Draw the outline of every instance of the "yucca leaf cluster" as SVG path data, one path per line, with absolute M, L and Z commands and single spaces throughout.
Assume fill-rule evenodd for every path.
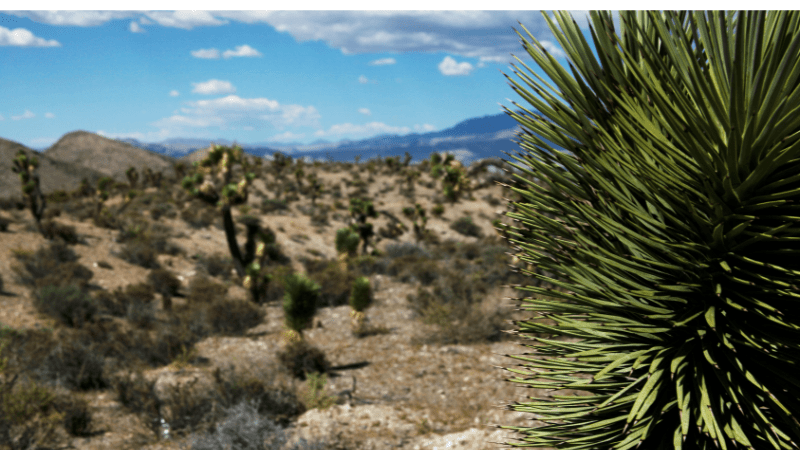
M 551 391 L 546 397 L 515 403 L 508 408 L 531 413 L 544 424 L 536 427 L 504 427 L 526 435 L 512 446 L 569 449 L 796 449 L 800 443 L 800 293 L 800 113 L 800 15 L 797 11 L 741 12 L 620 12 L 621 33 L 617 33 L 610 12 L 590 12 L 592 48 L 568 13 L 544 16 L 569 61 L 567 70 L 533 36 L 518 34 L 526 51 L 551 81 L 529 69 L 510 84 L 533 107 L 507 112 L 523 126 L 518 143 L 528 154 L 515 159 L 526 189 L 508 187 L 522 197 L 507 214 L 521 226 L 507 230 L 523 261 L 553 274 L 523 272 L 559 288 L 519 287 L 539 297 L 523 299 L 520 306 L 546 320 L 517 321 L 519 336 L 533 341 L 528 354 L 511 356 L 523 362 L 509 381 Z

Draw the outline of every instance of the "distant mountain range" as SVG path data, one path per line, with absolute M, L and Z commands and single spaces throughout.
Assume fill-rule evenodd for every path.
M 247 154 L 271 159 L 276 151 L 295 158 L 339 162 L 354 162 L 356 156 L 360 156 L 362 163 L 375 157 L 402 156 L 407 152 L 411 155 L 413 165 L 429 158 L 431 153 L 451 153 L 466 166 L 480 160 L 495 158 L 510 160 L 503 152 L 514 155 L 522 150 L 512 140 L 520 129 L 516 121 L 504 114 L 469 119 L 442 131 L 420 134 L 415 133 L 403 136 L 385 135 L 357 141 L 344 140 L 336 143 L 318 142 L 311 145 L 291 144 L 287 145 L 239 144 Z M 64 135 L 55 143 L 46 149 L 37 151 L 40 162 L 40 174 L 43 192 L 49 193 L 59 189 L 72 190 L 78 187 L 84 177 L 92 184 L 105 175 L 126 183 L 125 171 L 130 167 L 171 173 L 175 162 L 181 160 L 190 163 L 201 159 L 208 153 L 211 143 L 229 146 L 235 143 L 224 139 L 211 140 L 205 139 L 173 138 L 157 143 L 143 143 L 134 139 L 110 139 L 91 132 L 77 130 Z M 0 196 L 21 194 L 18 176 L 11 169 L 11 163 L 17 150 L 35 151 L 20 143 L 0 137 Z M 499 171 L 497 167 L 488 167 L 489 172 Z M 554 149 L 561 149 L 551 143 Z
M 463 164 L 468 165 L 474 161 L 494 157 L 506 158 L 502 151 L 513 154 L 521 149 L 511 139 L 515 137 L 520 128 L 515 120 L 504 113 L 465 120 L 450 128 L 440 131 L 420 134 L 414 133 L 402 136 L 394 135 L 383 135 L 356 141 L 345 140 L 333 143 L 321 141 L 308 145 L 297 144 L 255 143 L 250 144 L 236 142 L 247 154 L 264 157 L 271 159 L 274 152 L 279 152 L 297 159 L 306 158 L 317 160 L 344 162 L 353 162 L 356 156 L 360 156 L 362 161 L 377 157 L 402 156 L 407 152 L 411 155 L 413 164 L 429 158 L 431 153 L 450 152 Z M 157 143 L 144 143 L 135 139 L 117 139 L 122 142 L 157 153 L 175 158 L 181 158 L 199 149 L 208 148 L 212 143 L 227 146 L 233 145 L 234 141 L 222 139 L 173 138 Z

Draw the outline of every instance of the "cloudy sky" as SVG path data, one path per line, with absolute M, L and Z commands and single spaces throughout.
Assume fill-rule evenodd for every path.
M 223 138 L 245 143 L 307 144 L 317 141 L 357 140 L 383 134 L 419 133 L 446 129 L 465 119 L 501 113 L 501 104 L 512 107 L 510 100 L 520 101 L 500 71 L 512 76 L 512 53 L 534 68 L 512 27 L 521 31 L 518 20 L 555 55 L 562 54 L 539 11 L 422 11 L 418 10 L 266 11 L 170 10 L 38 11 L 0 11 L 0 136 L 37 149 L 46 148 L 68 132 L 85 129 L 111 138 L 134 138 L 144 142 L 157 142 L 176 137 Z M 586 27 L 586 11 L 573 11 L 580 25 Z

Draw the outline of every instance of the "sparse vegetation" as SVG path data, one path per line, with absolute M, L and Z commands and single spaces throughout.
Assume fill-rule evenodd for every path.
M 131 442 L 151 443 L 158 435 L 160 414 L 167 410 L 172 435 L 200 449 L 219 444 L 221 436 L 239 435 L 246 440 L 266 433 L 259 426 L 267 420 L 284 427 L 309 408 L 327 408 L 338 400 L 325 394 L 325 384 L 336 376 L 322 348 L 302 336 L 314 327 L 320 309 L 349 305 L 351 332 L 342 337 L 368 339 L 395 332 L 393 328 L 367 326 L 365 308 L 375 307 L 374 294 L 378 287 L 369 278 L 379 274 L 424 288 L 412 300 L 417 322 L 438 325 L 437 333 L 426 337 L 430 343 L 461 342 L 467 337 L 452 334 L 471 312 L 454 312 L 459 303 L 441 292 L 460 292 L 458 274 L 489 256 L 475 256 L 470 248 L 452 248 L 429 228 L 438 218 L 427 218 L 423 200 L 413 200 L 410 210 L 416 238 L 405 233 L 413 226 L 397 220 L 404 213 L 381 198 L 379 186 L 389 195 L 408 195 L 428 167 L 411 167 L 408 154 L 404 161 L 397 157 L 371 159 L 366 165 L 295 163 L 288 157 L 266 165 L 233 166 L 231 183 L 216 178 L 210 165 L 174 165 L 178 177 L 161 177 L 147 168 L 125 170 L 125 184 L 111 178 L 87 180 L 76 190 L 50 192 L 41 225 L 53 241 L 17 249 L 11 254 L 14 282 L 31 292 L 38 319 L 54 320 L 57 333 L 25 329 L 10 339 L 12 370 L 29 375 L 42 392 L 60 389 L 48 406 L 54 427 L 60 427 L 70 436 L 96 437 L 89 398 L 110 392 L 127 414 L 135 414 L 152 429 L 148 436 L 138 436 Z M 153 397 L 154 381 L 147 381 L 143 373 L 168 367 L 177 374 L 197 370 L 206 363 L 195 344 L 207 338 L 248 339 L 275 339 L 252 329 L 266 323 L 267 304 L 284 305 L 285 334 L 279 350 L 273 354 L 277 370 L 285 376 L 306 381 L 300 389 L 264 384 L 275 375 L 266 373 L 262 379 L 215 374 L 216 388 L 202 397 L 178 387 L 168 400 Z M 212 250 L 185 246 L 192 256 L 177 245 L 178 239 L 195 238 L 202 228 L 226 230 L 225 240 L 230 245 L 220 199 L 231 195 L 230 221 L 246 241 L 239 249 L 244 272 L 240 272 L 229 247 Z M 276 242 L 278 236 L 260 222 L 295 214 L 306 222 L 301 232 L 293 221 L 275 227 L 293 242 L 291 259 Z M 247 170 L 264 178 L 271 199 L 248 183 L 251 201 L 239 204 L 238 177 L 247 181 Z M 30 217 L 16 211 L 19 201 L 0 198 L 0 209 L 12 210 L 11 231 L 34 230 Z M 471 339 L 490 343 L 499 333 L 497 320 L 478 324 L 479 313 L 472 313 L 479 333 L 463 333 Z M 503 270 L 508 261 L 491 259 L 494 269 L 483 268 L 481 274 L 496 283 L 512 280 Z M 332 248 L 327 252 L 317 244 L 332 222 L 339 222 Z M 212 177 L 218 203 L 203 201 L 201 190 Z M 323 185 L 320 174 L 341 172 L 343 179 Z M 238 285 L 246 287 L 251 301 L 255 284 L 260 302 L 246 301 Z M 292 261 L 298 257 L 306 273 L 296 273 Z M 384 222 L 376 235 L 367 219 Z M 294 448 L 324 448 L 301 441 Z M 384 247 L 382 237 L 399 241 Z M 78 262 L 92 254 L 86 263 L 99 275 Z M 95 248 L 112 248 L 97 257 Z M 232 448 L 249 448 L 234 439 Z M 388 211 L 379 215 L 372 202 Z M 195 183 L 201 171 L 204 180 Z M 480 285 L 469 284 L 480 293 Z

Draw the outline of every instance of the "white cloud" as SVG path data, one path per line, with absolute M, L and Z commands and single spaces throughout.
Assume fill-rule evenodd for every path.
M 474 68 L 470 63 L 466 62 L 457 63 L 454 59 L 447 55 L 443 60 L 438 66 L 439 71 L 446 76 L 461 76 L 470 74 Z
M 346 54 L 355 54 L 397 52 L 444 53 L 477 59 L 484 62 L 505 63 L 515 62 L 510 53 L 520 54 L 525 53 L 512 26 L 524 34 L 519 25 L 518 20 L 539 40 L 552 40 L 553 36 L 539 11 L 378 11 L 344 11 L 226 11 L 214 12 L 215 16 L 247 23 L 265 22 L 271 25 L 280 32 L 290 33 L 298 42 L 311 41 L 322 41 Z M 580 26 L 587 30 L 586 11 L 570 11 Z
M 543 40 L 539 42 L 545 49 L 549 53 L 553 56 L 557 58 L 564 58 L 566 55 L 559 45 L 552 42 L 548 40 Z
M 49 119 L 55 118 L 55 115 L 53 113 L 49 112 L 46 112 L 44 116 Z
M 363 75 L 361 75 L 358 80 L 360 82 L 358 83 L 365 84 L 369 82 L 369 80 Z
M 371 111 L 367 108 L 360 108 L 359 107 L 358 112 L 365 115 L 371 115 Z
M 279 142 L 290 142 L 295 141 L 299 139 L 302 139 L 305 135 L 301 133 L 297 134 L 290 131 L 285 132 L 277 135 L 272 136 L 268 141 Z
M 0 116 L 0 120 L 5 120 L 3 116 L 1 114 Z
M 16 116 L 11 116 L 12 120 L 30 119 L 35 117 L 36 115 L 27 109 L 23 114 Z
M 220 59 L 220 54 L 218 50 L 214 48 L 210 49 L 202 49 L 190 52 L 192 56 L 196 58 L 207 59 Z
M 236 92 L 236 88 L 228 81 L 214 79 L 209 80 L 209 81 L 191 84 L 194 86 L 193 93 L 197 93 L 209 95 L 222 94 L 232 94 Z
M 118 19 L 122 19 L 139 16 L 140 14 L 127 11 L 4 11 L 4 13 L 21 17 L 26 17 L 36 22 L 62 26 L 79 26 L 84 27 L 99 26 L 104 24 L 111 20 Z
M 280 32 L 289 33 L 297 42 L 320 41 L 347 54 L 379 53 L 394 52 L 445 53 L 467 58 L 475 58 L 482 62 L 511 63 L 516 62 L 509 54 L 524 54 L 517 35 L 510 28 L 514 28 L 525 34 L 518 22 L 522 23 L 538 40 L 554 42 L 553 36 L 540 12 L 531 10 L 455 11 L 444 10 L 434 11 L 413 10 L 399 11 L 365 10 L 316 11 L 312 10 L 284 11 L 197 11 L 5 11 L 6 14 L 29 18 L 35 22 L 66 26 L 99 26 L 112 20 L 137 19 L 141 25 L 157 24 L 161 26 L 188 29 L 203 26 L 222 26 L 234 21 L 250 24 L 266 23 Z M 587 11 L 572 10 L 571 14 L 582 29 L 588 31 Z M 613 16 L 615 25 L 619 30 L 619 15 L 615 12 Z
M 40 47 L 59 47 L 62 45 L 55 40 L 46 40 L 46 39 L 34 36 L 29 30 L 22 28 L 18 28 L 11 30 L 0 26 L 0 46 Z
M 236 50 L 226 50 L 222 56 L 227 59 L 233 57 L 250 57 L 263 56 L 258 51 L 247 45 L 236 46 Z
M 422 125 L 414 125 L 414 129 L 416 132 L 423 133 L 435 131 L 437 129 L 432 125 L 428 124 L 424 124 Z
M 186 102 L 186 107 L 182 107 L 179 114 L 175 114 L 152 123 L 151 125 L 161 128 L 164 133 L 172 135 L 180 135 L 180 133 L 195 132 L 192 128 L 216 127 L 222 130 L 247 127 L 252 127 L 257 130 L 268 128 L 275 128 L 282 132 L 285 127 L 293 127 L 308 126 L 318 128 L 320 115 L 314 106 L 290 105 L 281 105 L 278 101 L 265 98 L 242 98 L 236 95 L 229 95 L 217 99 Z
M 178 91 L 177 90 L 173 90 L 168 94 L 172 97 L 175 97 L 180 95 Z
M 134 21 L 132 21 L 129 26 L 129 30 L 134 33 L 142 33 L 146 32 L 139 26 L 139 24 Z
M 196 10 L 190 11 L 186 11 L 152 11 L 143 13 L 145 16 L 158 24 L 163 26 L 179 28 L 189 30 L 195 27 L 202 26 L 218 26 L 230 23 L 226 20 L 218 20 L 211 11 Z
M 411 127 L 400 127 L 392 126 L 379 122 L 373 122 L 359 125 L 355 124 L 347 123 L 333 125 L 327 130 L 319 130 L 313 134 L 318 137 L 341 137 L 346 135 L 360 138 L 383 134 L 407 134 L 411 132 Z
M 376 60 L 370 62 L 369 65 L 391 65 L 396 64 L 396 60 L 393 58 L 385 58 Z

